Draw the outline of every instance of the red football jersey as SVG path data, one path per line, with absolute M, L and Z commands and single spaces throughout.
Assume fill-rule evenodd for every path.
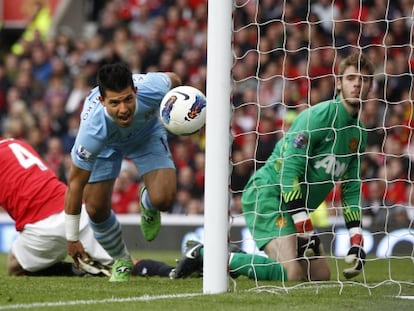
M 64 198 L 66 189 L 66 185 L 59 180 L 52 170 L 46 166 L 37 152 L 26 142 L 14 139 L 5 139 L 0 141 L 0 161 L 1 165 L 0 174 L 0 205 L 14 219 L 16 230 L 21 231 L 26 224 L 35 222 L 43 219 L 53 214 L 60 212 L 64 210 Z

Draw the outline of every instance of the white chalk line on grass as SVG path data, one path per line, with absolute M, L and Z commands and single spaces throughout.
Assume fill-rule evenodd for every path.
M 0 310 L 29 309 L 35 307 L 52 307 L 61 306 L 86 305 L 90 305 L 106 303 L 120 303 L 129 302 L 146 301 L 166 299 L 179 298 L 187 298 L 191 297 L 205 295 L 202 293 L 188 293 L 186 294 L 163 295 L 155 296 L 150 296 L 146 295 L 138 297 L 115 298 L 111 298 L 96 300 L 77 300 L 71 301 L 49 302 L 36 303 L 18 304 L 13 304 L 0 306 Z
M 146 295 L 138 297 L 114 298 L 116 297 L 111 298 L 95 300 L 77 300 L 67 301 L 45 302 L 24 303 L 20 304 L 13 304 L 0 306 L 0 310 L 9 310 L 24 309 L 28 309 L 36 307 L 62 307 L 67 306 L 86 305 L 90 305 L 106 303 L 118 303 L 140 301 L 146 301 L 167 299 L 182 298 L 187 298 L 205 295 L 204 293 L 188 293 L 186 294 L 162 295 L 154 296 L 150 296 Z M 391 297 L 402 299 L 414 300 L 414 296 L 402 296 L 397 295 Z M 333 287 L 332 284 L 325 284 L 321 287 Z M 306 288 L 310 288 L 310 286 L 305 286 Z M 262 290 L 266 292 L 266 289 Z
M 414 296 L 396 296 L 395 298 L 403 299 L 414 300 Z

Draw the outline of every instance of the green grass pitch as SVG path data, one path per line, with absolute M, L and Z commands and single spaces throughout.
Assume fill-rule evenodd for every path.
M 387 259 L 378 259 L 370 258 L 367 263 L 364 275 L 359 276 L 350 283 L 344 280 L 340 272 L 344 266 L 342 259 L 331 260 L 332 270 L 332 281 L 321 283 L 298 283 L 256 282 L 241 276 L 234 281 L 229 280 L 229 293 L 209 295 L 203 295 L 203 282 L 201 278 L 193 278 L 174 280 L 157 277 L 147 278 L 135 277 L 128 283 L 111 283 L 104 277 L 67 278 L 63 277 L 6 277 L 6 254 L 0 254 L 0 310 L 100 310 L 149 310 L 153 311 L 164 310 L 227 310 L 296 310 L 301 311 L 322 310 L 414 310 L 414 263 L 411 257 Z M 166 261 L 171 264 L 181 255 L 177 252 L 141 252 L 133 255 L 137 258 L 149 258 Z

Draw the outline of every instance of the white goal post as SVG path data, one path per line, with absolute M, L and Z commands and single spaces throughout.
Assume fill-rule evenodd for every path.
M 231 113 L 230 114 L 232 50 L 231 45 L 232 29 L 231 25 L 232 15 L 232 0 L 208 0 L 208 13 L 207 80 L 206 94 L 207 98 L 206 125 L 206 152 L 205 175 L 205 219 L 203 283 L 203 292 L 209 294 L 226 292 L 228 288 L 227 264 L 228 258 L 228 216 L 229 194 L 229 174 L 230 136 L 229 132 Z

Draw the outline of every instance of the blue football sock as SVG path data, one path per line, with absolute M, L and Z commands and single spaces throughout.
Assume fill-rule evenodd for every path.
M 147 189 L 145 188 L 141 194 L 141 202 L 144 208 L 149 210 L 153 210 L 153 211 L 157 210 L 152 204 L 149 197 Z
M 94 232 L 94 235 L 97 240 L 112 258 L 116 259 L 120 259 L 131 260 L 130 256 L 122 237 L 121 226 L 112 210 L 109 218 L 104 221 L 100 223 L 95 223 L 90 220 L 90 225 Z

